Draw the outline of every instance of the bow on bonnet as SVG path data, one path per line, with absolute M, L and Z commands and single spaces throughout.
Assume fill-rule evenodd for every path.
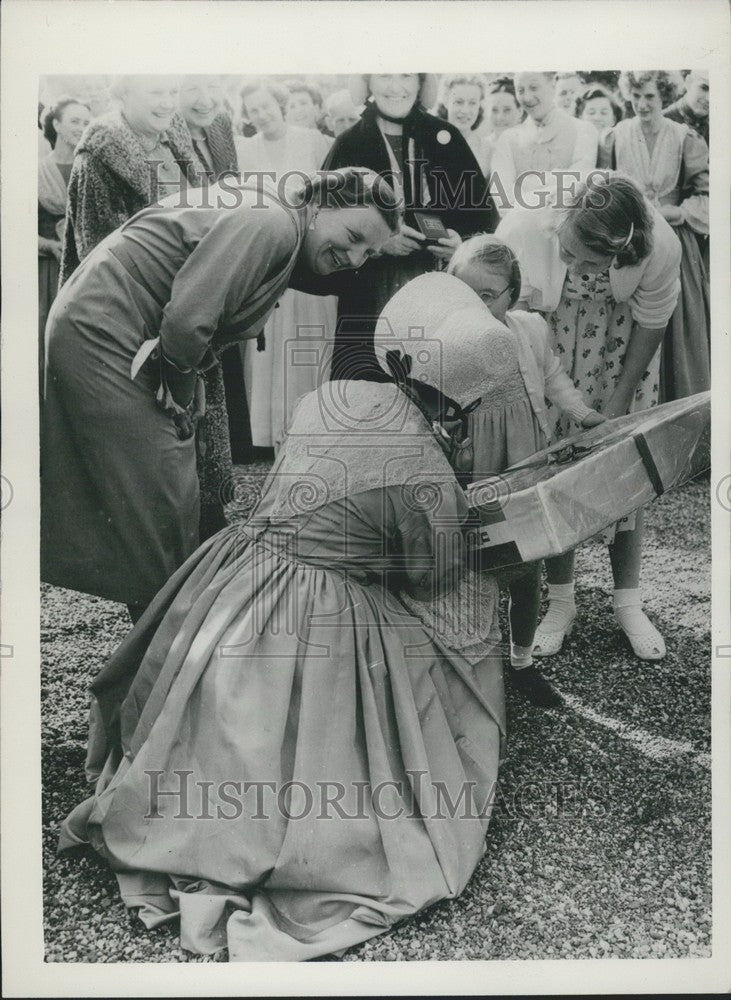
M 429 272 L 410 281 L 391 298 L 382 311 L 376 326 L 374 348 L 382 369 L 398 382 L 408 380 L 427 383 L 463 407 L 488 394 L 507 372 L 517 366 L 517 355 L 514 341 L 508 328 L 494 318 L 477 294 L 459 278 L 440 272 Z

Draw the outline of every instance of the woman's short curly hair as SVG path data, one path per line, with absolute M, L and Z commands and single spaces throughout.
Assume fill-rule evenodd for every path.
M 304 81 L 297 79 L 286 80 L 284 85 L 288 95 L 301 92 L 307 93 L 312 100 L 314 105 L 320 109 L 323 107 L 323 98 L 321 93 L 317 87 Z
M 516 105 L 518 104 L 515 92 L 514 78 L 507 75 L 503 75 L 493 79 L 489 86 L 489 94 L 506 93 L 511 95 L 516 101 Z
M 246 116 L 245 106 L 247 97 L 249 97 L 256 92 L 263 91 L 273 97 L 280 107 L 283 115 L 286 113 L 288 101 L 289 93 L 286 89 L 273 81 L 263 78 L 248 81 L 241 89 L 239 94 L 242 104 L 242 110 Z
M 303 178 L 304 185 L 299 195 L 299 202 L 303 204 L 314 203 L 316 207 L 333 209 L 355 207 L 375 207 L 388 226 L 392 233 L 398 233 L 403 212 L 402 204 L 390 184 L 379 173 L 360 167 L 347 167 L 334 170 L 321 170 L 311 177 Z
M 446 104 L 450 90 L 455 86 L 460 85 L 466 85 L 479 87 L 480 93 L 480 99 L 483 101 L 487 94 L 488 86 L 487 78 L 483 74 L 476 73 L 474 74 L 447 74 L 440 80 L 440 96 L 442 103 Z
M 444 120 L 448 120 L 447 104 L 450 90 L 455 86 L 462 85 L 479 87 L 480 92 L 480 105 L 476 119 L 470 130 L 477 130 L 484 120 L 484 101 L 487 95 L 488 87 L 487 78 L 481 74 L 447 74 L 440 80 L 439 89 L 439 101 L 435 109 L 435 113 Z
M 662 102 L 663 108 L 672 103 L 678 98 L 678 83 L 675 74 L 665 71 L 635 71 L 622 71 L 619 80 L 619 89 L 625 100 L 630 101 L 632 90 L 637 90 L 649 83 L 655 83 Z

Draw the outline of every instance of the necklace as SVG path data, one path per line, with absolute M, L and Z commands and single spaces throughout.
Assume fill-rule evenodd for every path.
M 162 132 L 155 135 L 153 140 L 127 123 L 145 153 L 149 154 L 151 153 L 160 146 L 162 139 Z
M 403 116 L 398 117 L 389 115 L 378 108 L 376 110 L 377 116 L 390 123 L 403 126 L 410 112 Z
M 150 145 L 150 140 L 144 140 L 138 133 L 137 135 L 138 140 L 143 149 L 146 154 L 150 154 L 159 147 L 161 141 L 159 137 Z

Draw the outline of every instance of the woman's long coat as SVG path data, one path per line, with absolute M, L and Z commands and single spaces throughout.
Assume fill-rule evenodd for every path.
M 158 177 L 136 135 L 119 111 L 112 111 L 92 122 L 86 130 L 77 149 L 69 183 L 66 224 L 64 235 L 59 283 L 62 287 L 79 265 L 102 240 L 138 212 L 169 194 L 170 190 L 158 184 Z M 205 375 L 207 404 L 205 417 L 198 429 L 198 472 L 201 488 L 201 522 L 199 528 L 202 540 L 225 525 L 220 496 L 225 484 L 232 474 L 230 435 L 222 368 L 218 364 Z M 184 119 L 177 112 L 164 135 L 188 185 L 198 186 L 204 181 Z M 218 127 L 212 136 L 216 150 L 227 151 Z M 243 409 L 239 407 L 241 419 L 249 420 L 244 398 Z
M 257 335 L 289 282 L 311 209 L 292 210 L 271 196 L 254 208 L 260 191 L 242 187 L 242 202 L 235 208 L 217 208 L 214 186 L 204 191 L 214 208 L 150 206 L 121 226 L 88 255 L 61 289 L 49 316 L 47 385 L 41 438 L 42 580 L 128 604 L 146 604 L 198 544 L 199 500 L 195 439 L 180 440 L 173 419 L 155 400 L 161 368 L 152 355 L 133 380 L 132 363 L 141 347 L 159 335 L 162 353 L 181 369 L 206 370 L 222 347 Z

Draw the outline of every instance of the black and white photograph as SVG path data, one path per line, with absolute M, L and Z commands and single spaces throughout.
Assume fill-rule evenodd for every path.
M 731 472 L 729 468 L 729 12 L 723 4 L 702 0 L 690 25 L 679 2 L 489 2 L 118 3 L 9 0 L 3 13 L 2 672 L 3 904 L 7 995 L 242 995 L 329 993 L 692 992 L 730 989 L 728 855 Z

